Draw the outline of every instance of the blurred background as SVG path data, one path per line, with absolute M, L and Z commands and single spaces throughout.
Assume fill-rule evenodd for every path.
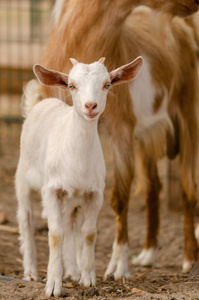
M 34 77 L 32 68 L 35 63 L 40 61 L 41 56 L 47 41 L 51 28 L 51 13 L 54 2 L 53 0 L 1 0 L 0 3 L 0 224 L 5 224 L 11 220 L 15 222 L 16 218 L 16 198 L 14 195 L 14 176 L 19 156 L 19 145 L 22 122 L 23 122 L 20 110 L 20 102 L 24 83 Z
M 19 154 L 19 143 L 22 121 L 20 107 L 21 96 L 24 83 L 34 77 L 32 68 L 35 63 L 39 62 L 47 40 L 51 27 L 50 17 L 54 1 L 50 0 L 1 0 L 0 3 L 0 191 L 2 200 L 8 197 L 8 189 L 9 185 L 13 191 L 14 175 Z M 0 201 L 0 212 L 6 210 L 4 201 Z

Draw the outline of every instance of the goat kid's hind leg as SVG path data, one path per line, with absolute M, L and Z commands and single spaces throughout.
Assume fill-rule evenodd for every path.
M 145 244 L 144 248 L 138 256 L 132 258 L 132 262 L 134 265 L 149 266 L 154 264 L 156 256 L 157 239 L 159 226 L 159 195 L 161 188 L 161 184 L 158 175 L 157 168 L 155 160 L 148 158 L 145 163 L 146 169 L 146 173 L 148 182 L 146 184 L 146 203 L 147 225 L 147 232 Z
M 129 252 L 128 231 L 128 222 L 127 218 L 130 193 L 132 179 L 133 177 L 131 169 L 131 161 L 126 162 L 124 157 L 120 166 L 118 164 L 120 161 L 120 159 L 115 158 L 115 169 L 114 180 L 111 199 L 111 205 L 116 215 L 116 237 L 113 246 L 111 259 L 109 263 L 106 271 L 104 276 L 105 280 L 109 274 L 113 273 L 115 280 L 125 277 L 125 278 L 129 278 L 130 276 L 128 269 Z
M 82 225 L 81 219 L 82 211 L 81 207 L 75 199 L 69 200 L 70 201 L 66 201 L 64 209 L 63 220 L 64 235 L 63 248 L 63 259 L 65 270 L 64 277 L 66 278 L 70 278 L 71 280 L 78 281 L 80 278 L 80 272 L 78 268 L 79 259 L 81 251 L 81 244 L 82 244 L 80 232 Z M 77 202 L 76 206 L 74 204 Z M 70 204 L 71 202 L 72 206 Z
M 23 255 L 24 279 L 30 281 L 31 279 L 38 280 L 37 269 L 36 250 L 35 246 L 34 235 L 34 224 L 33 217 L 32 206 L 30 198 L 30 188 L 27 183 L 24 177 L 25 172 L 21 170 L 22 168 L 20 164 L 19 165 L 16 174 L 15 184 L 16 188 L 16 192 L 18 203 L 18 207 L 17 216 L 19 227 L 19 235 L 20 245 L 21 245 L 20 249 Z
M 50 297 L 52 295 L 57 296 L 61 295 L 62 291 L 62 277 L 63 273 L 62 262 L 62 247 L 63 237 L 62 214 L 62 202 L 57 196 L 57 191 L 50 188 L 46 188 L 43 197 L 44 216 L 47 217 L 49 231 L 48 235 L 49 241 L 49 259 L 47 275 L 47 281 L 45 290 L 46 292 L 46 296 Z
M 91 192 L 85 195 L 84 200 L 84 222 L 82 228 L 83 242 L 83 246 L 81 260 L 81 275 L 80 284 L 86 287 L 91 286 L 96 286 L 95 263 L 95 246 L 97 231 L 97 223 L 98 215 L 102 205 L 103 201 L 103 192 L 99 192 Z

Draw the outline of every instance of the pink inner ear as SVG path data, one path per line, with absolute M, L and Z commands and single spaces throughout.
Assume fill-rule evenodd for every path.
M 49 70 L 40 65 L 35 65 L 34 70 L 35 73 L 38 78 L 44 85 L 51 86 L 57 86 L 66 87 L 67 85 L 67 75 L 65 74 L 63 74 L 57 71 Z
M 120 70 L 116 70 L 111 73 L 111 83 L 113 84 L 117 82 L 122 80 L 123 75 L 123 71 L 121 68 Z
M 61 86 L 65 85 L 66 87 L 67 84 L 64 80 L 60 74 L 54 73 L 51 80 L 52 80 L 54 86 L 55 85 L 61 85 Z
M 121 80 L 129 81 L 135 78 L 138 72 L 137 68 L 135 66 L 133 67 L 129 67 L 131 66 L 127 67 L 121 70 L 122 72 L 120 73 L 123 73 L 119 76 L 123 79 Z
M 138 74 L 139 74 L 143 64 L 143 59 L 140 57 L 139 57 L 132 62 L 119 68 L 115 70 L 110 73 L 111 81 L 112 84 L 118 84 L 123 82 L 127 82 L 132 80 L 136 78 Z

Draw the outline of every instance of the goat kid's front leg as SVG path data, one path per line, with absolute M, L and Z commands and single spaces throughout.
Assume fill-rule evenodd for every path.
M 48 232 L 49 240 L 49 259 L 47 277 L 47 281 L 45 290 L 46 292 L 46 296 L 50 297 L 52 295 L 57 296 L 61 295 L 62 291 L 62 277 L 63 273 L 62 262 L 62 245 L 63 237 L 62 214 L 62 203 L 58 197 L 56 190 L 50 188 L 46 188 L 43 196 L 43 200 L 44 214 L 47 218 L 48 222 L 49 234 Z
M 133 177 L 131 167 L 131 163 L 125 155 L 129 155 L 126 153 L 123 158 L 123 159 L 115 157 L 115 170 L 113 187 L 112 191 L 111 204 L 114 211 L 116 215 L 116 237 L 113 246 L 112 255 L 106 271 L 104 276 L 105 280 L 109 274 L 113 273 L 115 280 L 125 277 L 126 278 L 130 278 L 130 275 L 128 269 L 129 252 L 128 233 L 128 223 L 127 218 L 130 193 L 132 179 Z M 119 166 L 119 162 L 121 163 Z
M 95 191 L 97 192 L 92 192 L 85 194 L 84 201 L 84 222 L 82 228 L 83 241 L 83 245 L 80 269 L 81 267 L 81 274 L 80 285 L 87 287 L 96 285 L 95 264 L 95 246 L 97 231 L 97 223 L 98 215 L 102 205 L 103 201 L 103 192 L 99 192 Z
M 82 219 L 82 210 L 80 201 L 75 199 L 70 199 L 66 204 L 64 208 L 63 221 L 64 234 L 63 251 L 63 259 L 65 270 L 64 277 L 76 281 L 80 280 L 80 266 L 79 268 L 81 258 L 80 258 L 82 251 L 82 240 L 81 229 L 83 220 Z

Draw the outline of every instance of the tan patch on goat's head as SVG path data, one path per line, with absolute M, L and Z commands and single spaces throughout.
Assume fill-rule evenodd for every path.
M 57 247 L 61 245 L 62 239 L 60 235 L 52 235 L 51 234 L 50 239 L 52 243 L 52 247 Z

